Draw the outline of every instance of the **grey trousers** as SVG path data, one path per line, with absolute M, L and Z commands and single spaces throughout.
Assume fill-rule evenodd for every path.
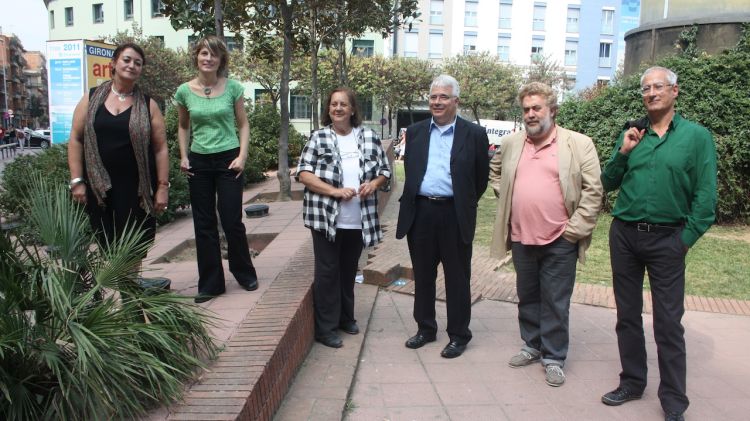
M 540 354 L 544 365 L 553 364 L 564 366 L 569 344 L 569 316 L 570 300 L 575 282 L 576 262 L 578 255 L 578 245 L 570 242 L 561 236 L 550 244 L 539 246 L 524 245 L 519 242 L 513 242 L 511 246 L 513 261 L 517 275 L 518 315 L 521 337 L 525 343 L 525 349 L 533 355 Z

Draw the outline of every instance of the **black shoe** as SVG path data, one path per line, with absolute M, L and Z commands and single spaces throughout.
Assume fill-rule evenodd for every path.
M 360 330 L 355 320 L 350 322 L 347 322 L 340 324 L 339 329 L 346 333 L 351 335 L 355 335 L 359 333 L 361 331 Z
M 341 338 L 334 334 L 332 334 L 327 336 L 314 338 L 316 341 L 328 347 L 335 348 L 340 348 L 343 346 L 343 342 Z
M 684 416 L 682 412 L 673 412 L 669 411 L 671 412 L 665 412 L 665 421 L 684 421 Z
M 417 333 L 417 334 L 408 339 L 405 344 L 406 347 L 412 349 L 416 349 L 420 348 L 429 342 L 433 342 L 437 339 L 435 335 L 429 335 L 421 333 Z
M 610 392 L 603 395 L 601 399 L 604 404 L 611 406 L 617 406 L 622 404 L 628 401 L 640 399 L 642 397 L 642 393 L 635 393 L 624 387 L 619 387 L 614 390 Z
M 209 301 L 216 297 L 213 295 L 208 295 L 200 294 L 194 298 L 194 302 L 197 303 L 201 303 Z
M 446 358 L 455 358 L 461 356 L 465 350 L 467 346 L 466 344 L 460 344 L 455 341 L 450 341 L 441 352 L 441 357 Z
M 252 282 L 247 284 L 243 283 L 239 283 L 241 287 L 247 291 L 254 291 L 258 289 L 258 281 L 256 280 Z

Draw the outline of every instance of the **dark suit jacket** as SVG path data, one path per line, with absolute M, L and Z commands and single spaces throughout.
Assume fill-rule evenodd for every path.
M 477 203 L 487 188 L 489 169 L 489 160 L 488 153 L 489 143 L 485 128 L 457 117 L 450 160 L 450 166 L 455 208 L 462 241 L 469 245 L 473 240 L 476 224 Z M 430 134 L 429 132 L 431 117 L 408 127 L 406 134 L 406 155 L 404 159 L 405 181 L 401 198 L 396 237 L 403 238 L 409 231 L 416 216 L 416 198 L 427 168 Z

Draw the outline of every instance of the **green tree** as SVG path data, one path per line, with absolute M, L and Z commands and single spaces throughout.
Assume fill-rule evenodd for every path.
M 519 87 L 520 81 L 519 73 L 517 68 L 501 62 L 496 56 L 485 51 L 479 54 L 465 55 L 457 55 L 447 60 L 443 66 L 443 72 L 452 75 L 458 80 L 460 87 L 460 105 L 472 111 L 475 120 L 479 122 L 480 116 L 489 114 L 493 116 L 509 114 L 514 103 L 514 99 Z

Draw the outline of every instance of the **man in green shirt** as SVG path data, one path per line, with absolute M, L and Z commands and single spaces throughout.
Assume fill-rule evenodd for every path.
M 612 155 L 601 176 L 605 191 L 620 190 L 612 214 L 615 218 L 610 229 L 610 247 L 617 315 L 616 330 L 622 369 L 618 388 L 602 396 L 602 403 L 615 406 L 641 397 L 646 386 L 647 374 L 647 360 L 642 318 L 644 269 L 648 269 L 653 305 L 653 325 L 661 380 L 658 395 L 667 421 L 684 419 L 683 413 L 690 403 L 686 395 L 686 353 L 682 320 L 684 309 L 685 257 L 688 250 L 710 226 L 715 218 L 717 175 L 715 143 L 707 129 L 682 117 L 675 112 L 675 102 L 679 92 L 676 75 L 671 70 L 661 67 L 652 67 L 645 71 L 641 79 L 641 92 L 648 116 L 645 128 L 630 127 L 620 135 Z

